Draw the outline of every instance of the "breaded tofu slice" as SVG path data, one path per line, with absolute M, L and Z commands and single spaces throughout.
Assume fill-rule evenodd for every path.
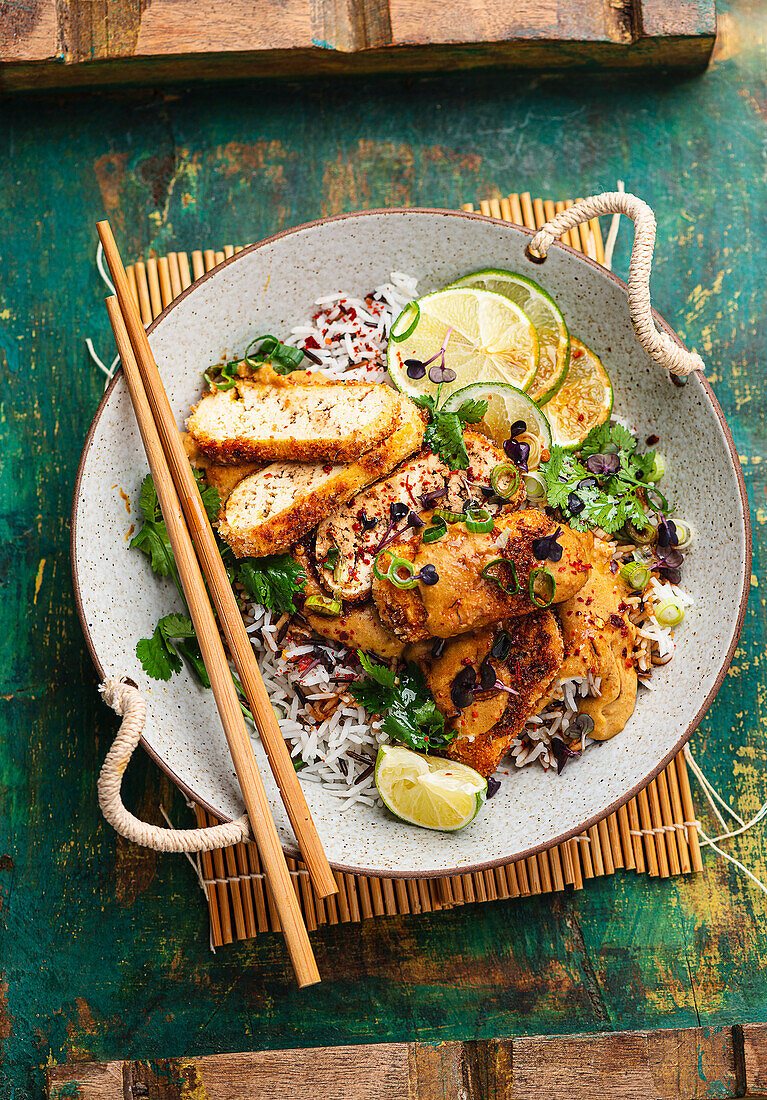
M 565 644 L 565 657 L 559 678 L 584 677 L 589 674 L 600 683 L 599 696 L 589 696 L 579 701 L 579 710 L 593 718 L 594 728 L 589 736 L 596 740 L 608 740 L 622 730 L 635 710 L 637 691 L 637 673 L 633 659 L 636 630 L 630 619 L 631 607 L 627 600 L 631 593 L 628 586 L 619 573 L 614 575 L 611 570 L 613 548 L 609 543 L 596 538 L 592 560 L 593 568 L 585 586 L 577 596 L 565 602 L 558 608 Z
M 490 489 L 492 471 L 496 466 L 508 463 L 505 454 L 478 432 L 468 430 L 463 433 L 470 466 L 465 470 L 451 471 L 436 453 L 423 452 L 409 459 L 386 478 L 364 490 L 322 522 L 316 535 L 316 561 L 324 561 L 331 550 L 338 550 L 339 558 L 334 587 L 345 600 L 361 600 L 370 597 L 376 551 L 390 523 L 391 504 L 399 503 L 418 514 L 437 504 L 460 512 L 468 496 L 484 504 L 482 488 Z M 522 501 L 525 491 L 520 477 L 517 488 L 506 508 L 517 508 Z M 424 502 L 423 494 L 441 494 L 429 504 Z M 325 577 L 321 574 L 322 584 L 328 587 Z M 399 526 L 404 530 L 407 516 Z
M 398 395 L 389 387 L 376 383 L 323 381 L 302 385 L 282 385 L 239 379 L 234 387 L 209 393 L 198 402 L 187 421 L 188 431 L 204 454 L 218 464 L 227 465 L 263 461 L 308 461 L 321 460 L 339 463 L 352 461 L 390 436 L 396 427 L 399 411 Z
M 210 487 L 214 487 L 219 494 L 221 505 L 225 503 L 232 491 L 239 482 L 262 467 L 262 463 L 247 463 L 230 466 L 223 466 L 215 464 L 202 453 L 193 438 L 188 433 L 181 433 L 184 446 L 187 456 L 191 464 L 204 473 L 206 484 Z
M 287 550 L 328 515 L 370 483 L 385 475 L 421 446 L 425 427 L 420 411 L 408 398 L 394 393 L 398 418 L 395 429 L 389 438 L 363 454 L 352 465 L 286 462 L 272 464 L 241 481 L 232 491 L 219 518 L 219 532 L 238 557 L 266 555 Z
M 495 694 L 483 693 L 450 723 L 458 732 L 446 751 L 447 756 L 471 767 L 484 776 L 491 775 L 497 768 L 530 717 L 538 708 L 540 700 L 547 695 L 559 671 L 563 653 L 562 635 L 556 616 L 548 611 L 541 611 L 504 623 L 505 631 L 511 640 L 511 649 L 504 662 L 496 662 L 494 666 L 499 679 L 508 690 L 498 689 Z M 492 633 L 477 666 L 488 657 L 493 638 Z M 452 656 L 454 667 L 459 656 L 458 649 Z M 452 644 L 464 643 L 462 637 L 454 639 Z M 481 657 L 471 649 L 474 661 Z M 482 632 L 483 643 L 488 641 L 486 635 Z
M 592 535 L 576 532 L 534 508 L 495 516 L 492 532 L 472 534 L 462 522 L 448 524 L 446 534 L 436 542 L 423 543 L 420 531 L 412 541 L 394 543 L 387 549 L 390 555 L 406 559 L 418 575 L 427 564 L 437 576 L 436 582 L 402 589 L 387 579 L 374 577 L 372 591 L 382 622 L 402 639 L 415 642 L 428 637 L 452 637 L 504 619 L 528 614 L 549 601 L 555 605 L 576 595 L 585 583 L 591 568 Z M 534 543 L 557 532 L 561 559 L 537 558 Z M 378 569 L 385 571 L 391 560 L 384 555 Z
M 372 600 L 362 604 L 343 605 L 340 614 L 334 615 L 323 614 L 311 607 L 309 600 L 313 597 L 325 597 L 319 584 L 315 570 L 304 547 L 300 546 L 293 551 L 294 557 L 304 570 L 307 580 L 303 593 L 304 600 L 302 613 L 314 633 L 325 639 L 337 642 L 349 648 L 366 650 L 387 659 L 401 656 L 406 645 L 383 626 Z

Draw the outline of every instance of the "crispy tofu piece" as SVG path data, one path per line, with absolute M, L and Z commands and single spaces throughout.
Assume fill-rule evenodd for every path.
M 437 503 L 460 512 L 469 494 L 482 505 L 484 501 L 480 486 L 490 487 L 492 469 L 507 461 L 506 456 L 485 437 L 476 432 L 466 431 L 464 437 L 470 466 L 466 471 L 451 471 L 437 454 L 423 452 L 410 458 L 387 477 L 366 489 L 323 521 L 317 532 L 316 559 L 321 562 L 333 548 L 339 550 L 339 563 L 334 586 L 345 600 L 362 600 L 370 596 L 376 547 L 381 541 L 389 523 L 391 504 L 401 503 L 418 514 L 424 511 L 422 493 L 443 492 Z M 517 491 L 507 507 L 518 507 L 524 493 L 520 477 Z M 321 576 L 321 582 L 328 588 L 325 578 Z
M 368 601 L 362 604 L 343 604 L 340 615 L 325 615 L 312 610 L 305 603 L 301 612 L 316 635 L 337 642 L 349 648 L 367 650 L 387 659 L 401 656 L 406 645 L 382 625 L 373 601 Z M 308 577 L 303 597 L 324 595 L 317 579 L 317 575 L 305 550 L 301 547 L 294 550 L 294 555 Z
M 194 439 L 187 433 L 181 433 L 185 450 L 191 464 L 204 472 L 206 485 L 217 489 L 222 507 L 237 484 L 246 477 L 260 469 L 263 464 L 255 463 L 247 463 L 230 466 L 221 466 L 214 463 L 201 452 Z
M 582 588 L 591 569 L 592 534 L 581 534 L 557 523 L 535 508 L 496 516 L 492 532 L 472 535 L 463 523 L 449 524 L 446 535 L 434 543 L 423 543 L 420 533 L 411 541 L 394 543 L 388 548 L 391 554 L 411 562 L 416 575 L 428 564 L 435 568 L 439 579 L 431 585 L 419 583 L 413 588 L 401 589 L 385 579 L 374 578 L 372 592 L 383 623 L 400 637 L 413 643 L 429 636 L 446 638 L 534 611 L 538 605 L 530 597 L 530 581 L 533 577 L 533 592 L 541 603 L 551 597 L 554 604 L 571 598 Z M 535 540 L 553 534 L 560 525 L 559 544 L 563 552 L 560 561 L 536 558 L 533 547 Z M 491 578 L 483 576 L 483 569 L 492 564 Z M 385 555 L 380 566 L 385 571 L 389 561 Z M 549 585 L 554 582 L 553 598 Z
M 596 740 L 607 740 L 619 733 L 634 712 L 637 692 L 637 674 L 633 659 L 636 630 L 629 617 L 631 608 L 625 601 L 630 591 L 620 575 L 610 571 L 611 547 L 600 540 L 595 540 L 592 562 L 593 567 L 585 586 L 576 596 L 558 607 L 565 643 L 565 659 L 558 678 L 585 677 L 589 673 L 600 680 L 600 696 L 589 696 L 579 701 L 579 710 L 594 719 L 594 729 L 589 736 Z
M 485 699 L 481 696 L 449 723 L 457 732 L 445 755 L 471 767 L 484 776 L 492 775 L 531 715 L 536 712 L 540 701 L 548 693 L 561 665 L 563 650 L 562 634 L 556 616 L 549 611 L 540 611 L 502 624 L 512 640 L 511 651 L 504 662 L 492 662 L 502 683 L 516 694 L 499 690 Z M 457 672 L 464 663 L 463 648 L 471 661 L 479 664 L 488 656 L 495 632 L 484 630 L 475 635 L 462 635 L 451 640 L 442 658 Z M 434 670 L 427 678 L 432 683 L 437 674 Z M 434 694 L 439 706 L 445 690 L 440 695 Z
M 399 396 L 387 386 L 371 383 L 322 381 L 299 385 L 239 379 L 234 387 L 206 394 L 196 405 L 187 421 L 188 430 L 202 452 L 215 463 L 225 465 L 264 461 L 309 461 L 322 460 L 337 463 L 352 461 L 384 440 L 395 430 L 399 415 Z
M 271 464 L 239 482 L 229 497 L 219 519 L 219 531 L 238 557 L 263 555 L 285 551 L 328 515 L 370 483 L 385 475 L 422 445 L 424 423 L 417 409 L 410 400 L 400 395 L 394 395 L 398 418 L 396 428 L 388 439 L 363 454 L 351 465 L 286 462 Z

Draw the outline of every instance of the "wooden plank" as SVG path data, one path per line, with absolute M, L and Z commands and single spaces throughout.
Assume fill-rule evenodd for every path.
M 567 0 L 482 0 L 461 8 L 445 0 L 424 0 L 419 6 L 404 0 L 260 0 L 256 6 L 249 0 L 99 0 L 89 3 L 43 0 L 28 4 L 0 2 L 0 87 L 8 90 L 149 81 L 225 79 L 268 75 L 408 71 L 494 64 L 554 68 L 595 63 L 631 67 L 649 65 L 688 68 L 704 68 L 713 47 L 715 30 L 714 0 L 625 0 L 608 4 L 601 0 L 583 0 L 576 6 Z
M 689 1100 L 700 1097 L 735 1097 L 738 1081 L 731 1028 L 689 1028 L 571 1036 L 530 1037 L 514 1041 L 513 1063 L 514 1093 L 525 1100 L 549 1100 L 565 1095 L 570 1100 Z
M 81 1063 L 74 1065 L 49 1067 L 47 1073 L 47 1094 L 50 1100 L 125 1100 L 124 1073 L 130 1067 L 130 1063 L 115 1061 L 102 1064 L 94 1063 Z
M 226 1054 L 180 1059 L 51 1067 L 48 1072 L 49 1100 L 117 1100 L 125 1095 L 146 1100 L 189 1100 L 193 1096 L 222 1100 L 265 1100 L 283 1096 L 296 1100 L 527 1100 L 548 1100 L 566 1096 L 570 1100 L 699 1100 L 710 1098 L 760 1094 L 767 1084 L 767 1026 L 748 1025 L 741 1028 L 697 1028 L 438 1043 L 395 1043 Z M 745 1068 L 739 1051 L 742 1030 Z
M 743 1025 L 741 1029 L 743 1057 L 743 1091 L 745 1096 L 754 1097 L 767 1095 L 767 1023 Z

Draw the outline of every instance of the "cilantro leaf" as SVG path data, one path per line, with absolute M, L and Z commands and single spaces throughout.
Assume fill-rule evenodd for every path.
M 588 434 L 578 450 L 581 456 L 585 458 L 597 453 L 602 453 L 604 447 L 611 442 L 609 422 L 595 426 Z
M 175 572 L 175 561 L 166 526 L 162 516 L 152 476 L 148 474 L 143 480 L 139 495 L 139 507 L 144 517 L 142 525 L 128 546 L 141 550 L 149 557 L 152 570 L 160 576 L 168 576 Z
M 630 453 L 634 452 L 638 446 L 638 441 L 631 431 L 624 426 L 616 423 L 611 425 L 610 430 L 610 441 L 621 450 Z
M 459 408 L 456 414 L 461 421 L 466 424 L 472 424 L 477 423 L 482 420 L 488 410 L 488 403 L 485 399 L 476 401 L 471 399 L 464 402 Z
M 445 747 L 455 737 L 455 730 L 446 731 L 444 716 L 438 709 L 434 700 L 426 685 L 424 674 L 418 666 L 411 662 L 397 675 L 394 670 L 379 662 L 371 660 L 362 650 L 357 652 L 363 668 L 368 674 L 368 678 L 357 682 L 349 688 L 355 699 L 371 713 L 383 715 L 382 728 L 392 739 L 403 743 L 415 751 L 426 752 Z
M 195 467 L 192 467 L 203 505 L 209 520 L 212 523 L 218 516 L 221 506 L 221 501 L 219 493 L 215 486 L 207 486 L 205 482 L 205 476 L 203 471 Z
M 240 561 L 237 568 L 235 578 L 253 599 L 268 609 L 282 612 L 293 613 L 296 609 L 293 597 L 306 585 L 306 576 L 300 564 L 288 553 L 257 558 L 251 558 Z
M 151 637 L 139 640 L 136 647 L 136 653 L 144 669 L 151 678 L 168 681 L 173 673 L 181 670 L 182 665 L 181 660 L 171 642 L 174 639 L 188 639 L 196 637 L 190 618 L 172 612 L 159 620 Z
M 143 480 L 139 495 L 139 507 L 143 516 L 143 524 L 129 544 L 130 548 L 139 549 L 149 557 L 152 570 L 160 576 L 173 576 L 178 581 L 175 560 L 166 525 L 163 519 L 152 475 L 148 474 Z M 216 487 L 204 487 L 204 473 L 200 470 L 193 468 L 194 475 L 201 493 L 202 503 L 211 522 L 216 518 L 220 509 L 220 497 Z
M 379 661 L 373 660 L 362 650 L 358 650 L 357 655 L 363 670 L 380 686 L 390 690 L 394 687 L 396 679 L 396 675 L 393 669 Z
M 487 401 L 465 401 L 456 412 L 447 412 L 439 408 L 435 399 L 428 394 L 414 399 L 417 404 L 429 413 L 430 422 L 424 435 L 423 445 L 441 458 L 451 470 L 467 469 L 469 465 L 468 455 L 463 437 L 463 429 L 465 425 L 479 422 L 487 411 L 488 405 Z

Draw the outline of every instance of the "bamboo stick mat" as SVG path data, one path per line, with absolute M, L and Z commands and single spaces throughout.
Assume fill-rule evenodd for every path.
M 325 899 L 316 898 L 308 875 L 299 860 L 287 860 L 308 929 L 313 932 L 319 925 L 361 921 L 373 917 L 430 912 L 460 905 L 560 891 L 568 885 L 580 890 L 586 881 L 625 869 L 660 878 L 703 871 L 694 806 L 683 752 L 631 801 L 575 838 L 535 855 L 489 870 L 440 878 L 407 880 L 358 876 L 334 872 L 339 894 Z M 198 872 L 209 903 L 212 945 L 218 946 L 281 928 L 263 875 L 256 846 L 250 842 L 199 856 Z M 127 275 L 146 325 L 193 281 L 242 249 L 230 245 L 223 248 L 170 253 L 128 266 Z M 537 229 L 549 218 L 573 204 L 572 200 L 553 202 L 522 193 L 478 202 L 479 213 Z M 599 218 L 565 233 L 564 241 L 600 263 L 606 256 Z M 198 826 L 217 824 L 217 819 L 196 805 Z M 462 209 L 474 212 L 474 203 L 466 203 Z

